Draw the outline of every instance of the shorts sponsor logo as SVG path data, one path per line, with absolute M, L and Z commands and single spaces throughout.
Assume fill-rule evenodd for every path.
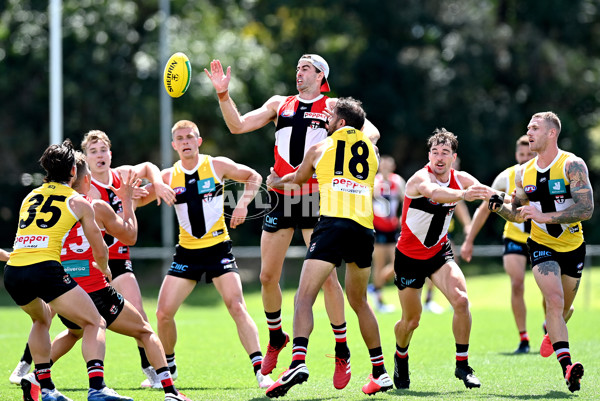
M 125 269 L 129 271 L 133 271 L 132 267 L 132 263 L 131 260 L 126 260 L 124 266 Z
M 45 235 L 20 235 L 16 237 L 13 248 L 15 249 L 28 248 L 48 248 L 49 240 L 49 236 Z
M 533 254 L 533 258 L 537 259 L 540 258 L 547 257 L 551 257 L 552 255 L 553 254 L 549 251 L 534 251 Z
M 532 193 L 536 191 L 537 189 L 538 188 L 534 185 L 528 185 L 524 187 L 524 191 L 527 193 Z
M 313 242 L 310 247 L 309 251 L 312 252 L 313 252 L 316 246 L 316 242 Z
M 229 263 L 229 264 L 223 266 L 224 269 L 229 269 L 233 268 L 233 263 Z
M 178 187 L 174 188 L 174 191 L 176 195 L 179 195 L 184 193 L 185 191 L 186 193 L 186 188 L 184 187 Z
M 582 271 L 584 267 L 584 263 L 582 262 L 578 264 L 576 268 L 577 268 L 578 272 L 581 272 Z
M 401 277 L 400 280 L 401 284 L 406 287 L 407 286 L 408 286 L 417 280 L 415 279 L 407 279 L 403 277 Z
M 170 269 L 171 271 L 180 272 L 186 272 L 189 266 L 185 264 L 181 264 L 174 262 L 171 265 Z
M 352 180 L 344 178 L 332 178 L 332 190 L 335 191 L 364 196 L 370 196 L 370 187 L 366 185 L 361 184 Z

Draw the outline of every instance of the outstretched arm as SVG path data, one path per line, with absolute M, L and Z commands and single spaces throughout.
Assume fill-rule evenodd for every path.
M 123 172 L 130 169 L 140 178 L 148 179 L 153 185 L 156 196 L 157 204 L 161 204 L 161 200 L 171 206 L 175 200 L 175 192 L 168 186 L 163 183 L 160 170 L 157 166 L 150 162 L 145 162 L 132 166 L 121 166 L 117 168 L 117 171 L 121 171 Z
M 228 128 L 232 134 L 240 134 L 256 130 L 275 120 L 279 106 L 283 100 L 283 96 L 273 96 L 261 107 L 242 116 L 239 112 L 235 104 L 229 95 L 229 90 L 228 88 L 231 77 L 231 67 L 228 67 L 226 73 L 223 72 L 223 68 L 219 60 L 213 60 L 211 63 L 211 71 L 204 70 L 214 87 L 219 99 L 219 104 L 223 117 Z

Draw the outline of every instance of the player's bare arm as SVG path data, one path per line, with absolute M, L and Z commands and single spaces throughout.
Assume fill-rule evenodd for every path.
M 0 261 L 8 261 L 10 256 L 10 253 L 2 249 L 0 249 Z
M 119 171 L 122 184 L 119 189 L 111 188 L 121 200 L 123 209 L 122 217 L 115 213 L 111 207 L 107 202 L 95 200 L 92 203 L 98 224 L 104 227 L 110 235 L 118 239 L 126 245 L 132 246 L 137 242 L 138 226 L 136 216 L 134 212 L 134 202 L 132 199 L 134 188 L 139 185 L 139 180 L 136 175 L 132 172 L 124 177 Z
M 93 266 L 97 268 L 105 275 L 111 279 L 111 273 L 108 264 L 108 248 L 103 239 L 99 228 L 95 220 L 95 215 L 91 204 L 81 197 L 76 197 L 71 199 L 69 205 L 79 219 L 85 236 L 90 244 L 94 258 Z
M 270 122 L 276 119 L 278 109 L 285 97 L 281 96 L 273 96 L 259 108 L 249 112 L 242 116 L 228 93 L 228 88 L 231 77 L 231 67 L 226 68 L 228 72 L 224 73 L 220 60 L 213 60 L 211 63 L 211 72 L 205 69 L 205 73 L 211 81 L 219 97 L 219 103 L 226 125 L 232 134 L 239 134 L 254 131 L 265 126 Z
M 175 200 L 175 194 L 173 190 L 162 182 L 160 169 L 157 166 L 150 162 L 145 162 L 132 166 L 119 166 L 116 170 L 124 173 L 130 169 L 137 174 L 138 177 L 148 179 L 153 184 L 156 195 L 157 204 L 160 206 L 161 200 L 172 206 Z M 147 195 L 147 193 L 145 193 L 140 196 L 136 194 L 135 198 L 140 198 Z M 139 188 L 138 190 L 144 188 Z
M 262 182 L 262 177 L 256 171 L 245 165 L 236 163 L 230 159 L 223 157 L 217 157 L 213 159 L 216 174 L 224 179 L 230 179 L 244 184 L 244 191 L 237 201 L 235 209 L 233 210 L 230 222 L 230 227 L 235 228 L 245 222 L 248 206 L 255 197 Z
M 323 152 L 326 140 L 311 146 L 307 152 L 302 162 L 296 171 L 292 172 L 280 178 L 273 168 L 271 168 L 271 172 L 267 179 L 267 186 L 271 188 L 290 190 L 297 189 L 309 179 L 315 173 L 315 164 Z
M 436 202 L 443 203 L 457 202 L 461 200 L 472 201 L 485 199 L 485 197 L 488 192 L 489 187 L 482 185 L 473 177 L 469 174 L 464 172 L 455 172 L 464 189 L 463 190 L 446 187 L 438 184 L 434 175 L 423 170 L 418 174 L 424 174 L 418 186 L 418 192 L 424 196 L 431 199 Z M 408 192 L 408 183 L 407 185 L 407 194 Z
M 503 203 L 495 208 L 489 208 L 508 221 L 520 223 L 525 221 L 520 212 L 520 209 L 530 203 L 523 188 L 522 179 L 522 167 L 519 167 L 516 172 L 515 177 L 515 193 L 511 198 L 510 203 Z M 496 195 L 500 195 L 500 191 L 495 191 Z

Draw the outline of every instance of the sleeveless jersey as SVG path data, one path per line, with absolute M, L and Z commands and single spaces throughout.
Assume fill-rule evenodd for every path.
M 401 232 L 397 244 L 397 249 L 408 257 L 421 260 L 426 260 L 437 254 L 448 240 L 448 230 L 454 211 L 457 202 L 445 203 L 441 204 L 421 195 L 416 197 L 405 195 L 401 223 Z M 444 183 L 437 181 L 439 185 L 459 190 L 464 188 L 455 176 L 455 170 L 451 168 L 449 181 Z M 425 168 L 429 173 L 433 172 L 427 164 Z
M 78 221 L 69 232 L 63 245 L 61 252 L 61 263 L 68 274 L 88 293 L 96 291 L 106 287 L 109 285 L 104 276 L 98 269 L 92 266 L 93 256 L 91 247 L 83 232 L 81 224 Z M 91 203 L 91 198 L 84 196 L 87 201 Z M 104 236 L 105 230 L 101 230 Z
M 315 168 L 319 186 L 320 196 L 320 215 L 326 216 L 351 219 L 365 227 L 373 229 L 373 207 L 372 203 L 374 179 L 378 166 L 378 160 L 371 141 L 359 130 L 349 127 L 339 129 L 326 139 L 326 150 L 316 163 Z
M 403 196 L 405 185 L 404 179 L 397 174 L 393 173 L 389 174 L 387 181 L 380 172 L 375 177 L 375 181 L 374 185 L 375 191 L 373 204 L 374 212 L 374 226 L 376 230 L 387 232 L 393 232 L 397 230 L 399 225 L 398 210 Z
M 68 204 L 71 199 L 80 195 L 69 186 L 55 182 L 48 182 L 35 189 L 26 196 L 21 205 L 19 216 L 19 223 L 13 247 L 13 251 L 7 264 L 13 266 L 24 266 L 46 261 L 55 261 L 60 263 L 60 256 L 61 248 L 69 231 L 79 220 Z
M 566 176 L 565 169 L 566 162 L 574 154 L 560 150 L 556 157 L 548 167 L 542 169 L 537 166 L 537 157 L 526 163 L 523 170 L 523 188 L 531 204 L 537 209 L 544 213 L 549 212 L 561 211 L 574 204 L 570 191 L 570 183 Z M 558 252 L 567 252 L 578 248 L 583 242 L 583 234 L 581 222 L 566 224 L 542 224 L 532 221 L 531 232 L 531 239 Z
M 218 177 L 215 173 L 211 157 L 206 155 L 200 155 L 198 165 L 191 171 L 186 170 L 178 160 L 174 165 L 170 185 L 176 193 L 175 209 L 179 224 L 179 244 L 183 247 L 189 249 L 196 249 L 209 247 L 230 239 L 225 222 L 224 213 L 224 199 L 222 178 Z
M 321 141 L 327 137 L 327 131 L 325 127 L 327 117 L 323 112 L 326 107 L 327 96 L 321 95 L 312 100 L 305 100 L 296 95 L 287 97 L 279 108 L 276 124 L 274 156 L 275 160 L 274 170 L 280 177 L 297 170 L 302 161 L 307 150 L 313 145 Z M 280 193 L 288 195 L 309 194 L 318 190 L 316 177 L 312 176 L 299 190 L 293 191 L 274 190 Z
M 526 222 L 520 223 L 511 222 L 507 221 L 504 226 L 503 237 L 521 243 L 526 243 L 531 229 L 531 221 L 527 220 Z M 503 172 L 501 174 L 504 179 L 504 188 L 494 188 L 505 192 L 507 196 L 511 196 L 515 189 L 515 177 L 517 168 L 521 165 L 517 164 L 508 168 Z
M 121 184 L 118 174 L 113 170 L 111 168 L 110 172 L 108 184 L 104 184 L 92 178 L 92 184 L 97 188 L 101 195 L 101 199 L 107 202 L 117 214 L 122 215 L 123 211 L 121 199 L 110 189 L 110 187 L 119 188 Z M 130 252 L 129 247 L 107 233 L 104 238 L 109 250 L 109 260 L 116 259 L 130 259 Z

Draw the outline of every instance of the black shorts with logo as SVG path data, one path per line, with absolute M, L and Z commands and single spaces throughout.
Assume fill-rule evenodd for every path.
M 4 272 L 4 284 L 6 289 L 16 303 L 20 306 L 26 305 L 38 297 L 48 303 L 74 288 L 78 285 L 69 274 L 65 272 L 63 267 L 58 261 L 46 261 L 30 265 L 22 266 L 13 266 L 6 264 Z
M 232 253 L 232 241 L 228 240 L 207 248 L 195 249 L 187 249 L 177 244 L 172 264 L 167 274 L 173 276 L 197 281 L 201 280 L 203 276 L 206 272 L 205 283 L 211 283 L 212 279 L 230 272 L 239 273 L 235 259 Z
M 586 250 L 586 245 L 584 241 L 577 249 L 567 252 L 558 252 L 550 248 L 540 244 L 528 238 L 527 243 L 529 250 L 529 256 L 532 264 L 532 268 L 541 263 L 549 261 L 556 261 L 560 267 L 561 274 L 576 278 L 581 278 L 585 260 Z
M 89 293 L 88 294 L 92 300 L 101 316 L 105 319 L 108 328 L 116 319 L 123 309 L 125 301 L 122 295 L 115 290 L 111 285 L 100 290 Z M 67 328 L 74 329 L 81 329 L 81 327 L 62 316 L 58 315 L 60 319 Z
M 318 191 L 311 194 L 294 196 L 285 195 L 274 191 L 269 191 L 271 208 L 264 218 L 262 229 L 267 232 L 276 232 L 281 229 L 293 228 L 308 229 L 313 229 L 318 221 L 319 215 L 319 193 Z
M 429 277 L 438 270 L 445 264 L 454 260 L 453 254 L 450 241 L 447 241 L 442 247 L 440 251 L 432 257 L 424 260 L 416 259 L 406 256 L 396 248 L 394 263 L 395 278 L 394 282 L 398 289 L 411 288 L 419 289 L 423 287 L 426 278 Z
M 111 272 L 113 280 L 123 274 L 128 273 L 133 273 L 132 262 L 128 259 L 109 259 L 109 265 Z
M 350 219 L 321 216 L 312 234 L 309 248 L 306 255 L 306 259 L 314 259 L 321 260 L 332 263 L 336 266 L 341 266 L 342 260 L 348 263 L 355 263 L 360 268 L 366 268 L 371 266 L 374 243 L 374 236 L 373 229 L 367 228 L 356 222 Z
M 526 243 L 518 242 L 508 238 L 503 239 L 504 248 L 503 255 L 513 254 L 517 254 L 525 256 L 529 261 L 529 253 L 528 248 Z

